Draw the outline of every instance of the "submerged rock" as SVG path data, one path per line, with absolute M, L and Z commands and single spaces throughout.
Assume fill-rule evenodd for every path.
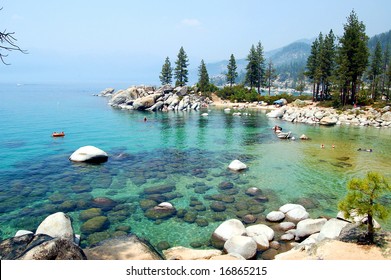
M 242 170 L 247 169 L 247 165 L 236 159 L 237 160 L 232 161 L 229 165 L 228 167 L 229 169 L 234 171 L 238 171 Z
M 101 163 L 106 162 L 108 159 L 108 154 L 102 150 L 93 146 L 85 146 L 76 150 L 69 158 L 69 160 L 76 162 Z
M 102 231 L 108 228 L 109 224 L 109 221 L 107 217 L 103 216 L 98 216 L 88 220 L 84 223 L 81 225 L 80 229 L 82 233 L 86 234 L 90 234 L 96 232 Z

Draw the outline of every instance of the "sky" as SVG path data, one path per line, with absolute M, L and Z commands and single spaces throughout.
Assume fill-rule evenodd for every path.
M 168 55 L 173 66 L 180 47 L 183 46 L 189 58 L 189 68 L 197 68 L 202 58 L 207 63 L 228 59 L 232 53 L 237 59 L 246 57 L 251 45 L 261 41 L 265 51 L 282 47 L 300 39 L 311 39 L 318 36 L 319 32 L 328 33 L 331 28 L 336 35 L 342 35 L 346 19 L 353 9 L 366 26 L 367 35 L 371 36 L 391 30 L 391 0 L 333 0 L 323 1 L 299 0 L 295 1 L 283 0 L 245 0 L 239 1 L 227 0 L 167 1 L 149 0 L 142 1 L 124 0 L 64 0 L 60 1 L 42 0 L 2 0 L 0 4 L 0 29 L 15 33 L 18 45 L 23 49 L 28 50 L 28 54 L 12 52 L 6 59 L 10 66 L 0 65 L 0 83 L 57 82 L 101 82 L 105 83 L 124 82 L 131 84 L 159 84 L 158 78 L 164 60 Z

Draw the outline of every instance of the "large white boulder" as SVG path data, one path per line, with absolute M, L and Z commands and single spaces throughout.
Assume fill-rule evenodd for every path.
M 265 234 L 261 234 L 259 235 L 251 236 L 251 238 L 255 241 L 257 245 L 257 249 L 262 251 L 265 250 L 269 249 L 270 245 L 269 246 L 269 241 L 266 235 Z
M 247 232 L 243 224 L 240 220 L 236 219 L 231 219 L 225 221 L 217 227 L 215 231 L 213 232 L 211 240 L 213 245 L 217 248 L 223 248 L 224 243 L 230 238 L 234 236 L 243 235 Z
M 254 236 L 261 235 L 265 235 L 268 239 L 269 241 L 273 240 L 274 236 L 274 230 L 269 227 L 269 226 L 261 224 L 256 224 L 258 225 L 253 225 L 246 228 L 247 236 L 253 237 Z
M 225 242 L 224 246 L 224 250 L 228 253 L 235 253 L 241 255 L 243 258 L 248 259 L 252 258 L 256 253 L 257 251 L 257 245 L 255 241 L 250 237 L 244 236 L 233 236 Z
M 235 171 L 239 171 L 242 170 L 247 169 L 247 165 L 236 159 L 234 160 L 229 164 L 228 168 Z
M 69 158 L 69 160 L 76 162 L 86 162 L 99 163 L 106 162 L 108 159 L 108 154 L 102 150 L 93 146 L 83 146 L 75 151 Z
M 296 232 L 296 237 L 299 238 L 303 238 L 312 235 L 312 234 L 320 232 L 320 231 L 325 223 L 326 223 L 327 219 L 323 218 L 319 218 L 321 219 L 308 219 L 300 221 L 297 225 Z
M 58 237 L 62 237 L 68 239 L 74 240 L 74 232 L 72 226 L 70 217 L 62 212 L 57 212 L 45 218 L 38 227 L 35 234 L 45 234 L 50 236 L 54 238 Z
M 332 239 L 333 239 L 339 236 L 342 230 L 349 222 L 348 222 L 333 218 L 333 219 L 328 220 L 321 229 L 321 230 L 318 237 L 318 241 L 320 241 L 327 238 Z
M 283 117 L 286 110 L 286 107 L 284 106 L 278 109 L 276 109 L 266 114 L 267 117 L 272 118 L 281 118 Z
M 280 211 L 284 213 L 286 213 L 293 209 L 298 208 L 300 208 L 304 210 L 306 209 L 301 205 L 299 204 L 293 204 L 289 203 L 287 204 L 286 204 L 280 207 L 279 210 Z
M 269 221 L 273 222 L 277 222 L 281 221 L 285 218 L 285 214 L 283 212 L 279 211 L 272 211 L 266 215 L 266 219 Z
M 305 210 L 299 207 L 298 207 L 289 211 L 285 214 L 288 219 L 295 222 L 301 221 L 306 219 L 309 217 L 309 213 Z

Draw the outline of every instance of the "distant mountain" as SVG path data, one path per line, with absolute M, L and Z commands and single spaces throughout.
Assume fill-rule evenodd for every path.
M 279 82 L 289 81 L 294 83 L 299 73 L 305 69 L 308 57 L 310 54 L 312 42 L 316 39 L 302 39 L 294 42 L 284 47 L 265 52 L 264 55 L 267 63 L 270 59 L 272 61 L 277 73 L 279 76 Z M 218 62 L 206 64 L 209 75 L 215 84 L 220 85 L 225 83 L 225 78 L 223 74 L 226 73 L 227 69 L 228 60 L 224 60 Z M 378 40 L 379 40 L 384 50 L 388 43 L 391 46 L 391 29 L 390 31 L 376 35 L 370 38 L 368 44 L 371 54 L 374 49 Z M 245 75 L 245 69 L 248 61 L 244 58 L 236 58 L 237 68 L 237 72 L 239 73 L 238 82 L 243 82 Z
M 284 47 L 269 51 L 265 52 L 264 55 L 266 60 L 266 64 L 269 60 L 271 60 L 279 75 L 281 75 L 281 78 L 285 77 L 287 78 L 292 77 L 291 73 L 299 72 L 303 68 L 304 68 L 308 57 L 310 53 L 311 45 L 311 40 L 304 39 L 292 43 Z M 224 60 L 218 62 L 206 64 L 208 71 L 210 77 L 214 77 L 215 80 L 222 80 L 220 75 L 226 73 L 227 69 L 228 60 Z M 246 66 L 248 62 L 244 57 L 240 59 L 236 59 L 237 67 L 237 71 L 239 74 L 238 80 L 241 81 L 244 79 L 245 71 Z M 298 76 L 295 73 L 294 77 Z
M 389 44 L 391 49 L 391 29 L 390 31 L 379 34 L 374 36 L 369 39 L 368 44 L 371 54 L 375 48 L 376 45 L 378 40 L 380 41 L 383 51 Z

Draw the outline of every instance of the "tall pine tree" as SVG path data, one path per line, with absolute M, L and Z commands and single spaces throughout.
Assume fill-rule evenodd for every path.
M 375 49 L 371 57 L 371 60 L 369 74 L 369 78 L 371 82 L 371 92 L 373 100 L 376 101 L 378 97 L 379 94 L 378 89 L 380 76 L 382 72 L 382 50 L 381 46 L 380 41 L 377 41 Z
M 201 59 L 201 63 L 198 70 L 199 79 L 198 83 L 199 89 L 201 92 L 205 92 L 209 91 L 209 87 L 210 83 L 209 81 L 209 77 L 206 66 L 203 59 L 202 61 Z
M 341 88 L 342 104 L 346 104 L 347 102 L 354 103 L 356 102 L 356 95 L 359 90 L 362 76 L 368 64 L 369 51 L 367 45 L 368 41 L 368 37 L 365 32 L 365 25 L 358 18 L 355 12 L 353 10 L 347 19 L 347 22 L 344 26 L 344 33 L 340 40 L 340 44 L 337 51 L 337 73 Z
M 189 66 L 188 59 L 187 55 L 183 48 L 184 47 L 181 47 L 178 54 L 176 62 L 175 61 L 176 65 L 175 69 L 174 74 L 176 80 L 175 85 L 178 86 L 185 86 L 188 81 L 188 71 L 187 67 Z
M 318 38 L 312 43 L 311 48 L 311 52 L 307 60 L 307 64 L 306 66 L 307 70 L 304 74 L 310 79 L 313 84 L 313 101 L 314 101 L 317 94 L 317 92 L 319 88 L 320 77 L 319 76 L 319 65 L 320 49 L 320 45 L 319 38 Z M 318 36 L 321 37 L 321 34 Z
M 159 77 L 162 85 L 171 85 L 172 81 L 172 69 L 171 64 L 169 58 L 170 57 L 166 57 L 165 62 L 162 67 L 161 74 Z
M 236 79 L 238 76 L 237 67 L 235 58 L 233 54 L 231 54 L 229 62 L 227 66 L 227 70 L 228 70 L 226 75 L 227 83 L 231 84 L 230 85 L 231 88 L 233 84 L 234 84 Z
M 261 43 L 262 42 L 258 42 L 256 49 L 257 59 L 258 69 L 257 86 L 259 95 L 260 93 L 260 87 L 264 85 L 265 85 L 265 59 L 263 53 L 263 47 Z
M 264 83 L 264 78 L 265 72 L 263 52 L 263 48 L 261 44 L 261 42 L 259 42 L 256 48 L 253 44 L 247 57 L 247 59 L 248 63 L 246 67 L 246 74 L 245 83 L 250 86 L 251 91 L 253 87 L 258 87 L 258 93 L 260 93 L 260 88 Z
M 321 99 L 327 98 L 330 93 L 330 89 L 331 79 L 334 73 L 335 67 L 335 53 L 336 49 L 335 44 L 335 37 L 332 30 L 330 30 L 329 34 L 326 35 L 323 41 L 323 45 L 320 50 L 320 75 L 322 88 Z
M 277 77 L 276 70 L 273 65 L 272 61 L 270 59 L 269 62 L 267 66 L 265 74 L 265 78 L 268 89 L 268 94 L 270 97 L 270 94 L 272 83 Z

